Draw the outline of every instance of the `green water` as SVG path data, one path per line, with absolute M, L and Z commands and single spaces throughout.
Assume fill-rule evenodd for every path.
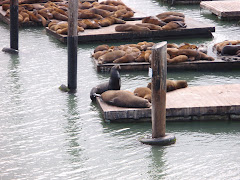
M 97 73 L 90 55 L 98 44 L 82 44 L 78 46 L 78 85 L 76 94 L 68 94 L 60 92 L 58 88 L 61 84 L 67 84 L 67 47 L 46 33 L 43 28 L 28 28 L 19 30 L 19 55 L 11 55 L 0 52 L 0 179 L 6 180 L 13 179 L 23 180 L 36 179 L 127 179 L 187 179 L 240 179 L 240 123 L 227 121 L 195 122 L 168 122 L 166 131 L 175 135 L 177 139 L 176 144 L 165 147 L 154 147 L 141 144 L 137 139 L 151 135 L 151 123 L 105 123 L 99 109 L 89 98 L 89 93 L 92 87 L 108 79 L 108 74 L 101 74 Z M 227 39 L 240 39 L 240 27 L 236 21 L 227 22 L 218 20 L 215 16 L 207 12 L 199 12 L 199 5 L 189 6 L 168 6 L 156 1 L 144 0 L 123 1 L 132 8 L 140 10 L 148 15 L 152 15 L 169 10 L 175 10 L 184 13 L 192 18 L 212 24 L 217 28 L 213 38 L 203 39 L 179 39 L 168 41 L 177 43 L 188 42 L 197 44 L 206 43 L 210 51 L 214 43 Z M 168 73 L 168 78 L 175 79 L 186 79 L 191 86 L 240 83 L 240 71 L 195 72 L 189 71 L 187 72 L 174 72 Z M 138 86 L 146 85 L 150 80 L 147 72 L 121 72 L 122 89 L 132 90 Z M 0 43 L 0 49 L 9 46 L 9 29 L 7 25 L 0 23 L 1 38 Z M 110 45 L 117 45 L 122 43 L 113 43 Z

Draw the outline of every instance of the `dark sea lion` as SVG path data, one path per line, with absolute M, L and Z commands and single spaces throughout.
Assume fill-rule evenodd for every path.
M 121 84 L 121 80 L 119 72 L 120 66 L 118 65 L 116 65 L 112 67 L 110 73 L 110 78 L 108 82 L 102 83 L 92 88 L 90 93 L 90 97 L 92 101 L 94 101 L 96 97 L 96 94 L 101 94 L 106 91 L 109 90 L 120 90 Z
M 115 30 L 118 32 L 135 31 L 136 32 L 150 31 L 150 29 L 146 27 L 141 27 L 136 25 L 128 24 L 122 24 L 117 26 L 116 25 Z
M 103 101 L 111 105 L 120 107 L 135 108 L 147 108 L 151 107 L 151 103 L 149 103 L 149 101 L 143 98 L 136 96 L 133 94 L 123 90 L 109 90 L 101 94 L 101 97 Z
M 240 49 L 240 45 L 227 45 L 223 47 L 221 51 L 221 55 L 237 55 L 237 51 L 239 51 Z

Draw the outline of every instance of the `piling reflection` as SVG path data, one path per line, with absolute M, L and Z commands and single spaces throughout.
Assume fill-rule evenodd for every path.
M 79 145 L 80 140 L 79 137 L 81 133 L 82 129 L 82 125 L 80 117 L 80 114 L 77 107 L 77 96 L 74 94 L 68 94 L 67 99 L 67 110 L 65 115 L 67 123 L 64 128 L 65 129 L 66 139 L 66 152 L 70 155 L 68 160 L 73 164 L 73 168 L 76 169 L 77 169 L 82 166 L 81 165 L 84 159 L 82 156 L 82 152 L 83 150 L 80 144 Z

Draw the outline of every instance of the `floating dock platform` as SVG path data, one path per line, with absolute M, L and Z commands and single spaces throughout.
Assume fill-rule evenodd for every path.
M 225 85 L 203 86 L 186 87 L 188 88 L 179 89 L 171 92 L 167 92 L 166 99 L 166 121 L 190 121 L 197 120 L 195 121 L 208 120 L 240 120 L 240 84 L 227 84 Z M 97 104 L 100 108 L 102 114 L 105 121 L 120 122 L 145 121 L 151 121 L 151 108 L 125 108 L 108 105 L 99 98 L 97 98 Z
M 215 32 L 215 27 L 211 25 L 201 22 L 195 20 L 191 18 L 186 17 L 185 22 L 187 26 L 187 28 L 183 28 L 172 30 L 164 30 L 158 31 L 154 30 L 146 32 L 116 32 L 115 27 L 119 24 L 115 24 L 107 27 L 103 27 L 99 29 L 87 29 L 83 32 L 78 33 L 78 42 L 81 43 L 93 42 L 100 41 L 105 41 L 103 42 L 110 41 L 124 41 L 129 40 L 127 41 L 134 40 L 140 40 L 152 38 L 169 39 L 177 38 L 196 37 L 212 37 L 212 33 L 210 32 Z M 46 27 L 46 32 L 53 36 L 60 41 L 64 43 L 67 43 L 67 35 L 60 35 Z M 127 24 L 134 24 L 141 23 L 141 20 L 137 20 L 133 21 L 126 21 Z
M 221 19 L 240 19 L 240 1 L 202 1 L 200 4 L 200 8 L 208 10 L 219 17 Z
M 220 70 L 223 71 L 240 70 L 240 57 L 232 57 L 223 56 L 226 57 L 224 61 L 220 58 L 219 58 L 213 61 L 200 60 L 198 61 L 190 61 L 173 64 L 168 64 L 167 66 L 167 70 L 170 71 L 179 71 L 192 70 L 203 71 L 207 71 L 211 70 L 212 71 L 216 71 Z M 121 67 L 121 71 L 144 71 L 148 70 L 150 66 L 150 62 L 133 62 L 129 63 L 118 63 Z M 110 71 L 111 67 L 117 64 L 113 63 L 99 64 L 97 60 L 95 58 L 94 60 L 94 64 L 97 70 L 97 72 L 106 72 Z

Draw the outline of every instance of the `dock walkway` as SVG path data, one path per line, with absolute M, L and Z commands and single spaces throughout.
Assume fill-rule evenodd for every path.
M 202 1 L 200 4 L 200 8 L 208 10 L 219 17 L 221 19 L 240 19 L 240 1 Z
M 240 120 L 240 84 L 227 84 L 225 85 L 203 86 L 197 86 L 180 89 L 167 93 L 166 100 L 167 98 L 166 107 L 166 121 L 181 121 L 204 120 Z M 101 112 L 105 121 L 121 121 L 127 122 L 136 121 L 151 121 L 151 108 L 125 108 L 108 105 L 99 98 L 97 98 L 97 103 L 100 108 Z

